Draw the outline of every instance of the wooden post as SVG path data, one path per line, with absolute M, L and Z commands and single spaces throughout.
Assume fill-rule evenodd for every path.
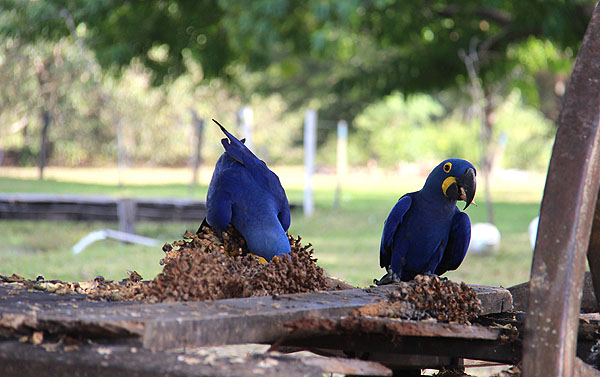
M 311 216 L 314 212 L 314 203 L 312 185 L 312 175 L 314 174 L 315 164 L 316 142 L 317 112 L 313 109 L 308 109 L 305 116 L 304 141 L 304 150 L 305 154 L 304 158 L 305 176 L 305 183 L 303 201 L 303 210 L 305 216 Z
M 593 279 L 597 279 L 600 272 L 596 250 L 588 249 L 588 245 L 597 246 L 597 236 L 591 233 L 600 184 L 600 79 L 600 7 L 596 6 L 579 51 L 564 98 L 541 206 L 538 234 L 532 264 L 529 299 L 524 331 L 522 373 L 524 377 L 542 376 L 555 377 L 569 377 L 578 375 L 580 361 L 576 358 L 577 338 L 585 268 L 586 251 L 588 256 Z
M 337 125 L 337 147 L 336 170 L 337 181 L 334 202 L 334 208 L 339 208 L 341 203 L 341 198 L 342 184 L 347 171 L 347 164 L 348 166 L 347 157 L 348 131 L 347 121 L 343 120 L 340 120 Z
M 132 199 L 120 199 L 117 203 L 117 210 L 119 222 L 119 231 L 126 233 L 135 234 L 136 205 L 136 202 Z

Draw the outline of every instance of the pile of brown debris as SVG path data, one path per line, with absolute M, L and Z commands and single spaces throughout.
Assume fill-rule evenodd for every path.
M 288 235 L 291 247 L 290 257 L 276 257 L 268 264 L 263 259 L 249 253 L 243 237 L 231 226 L 219 238 L 210 227 L 204 227 L 200 234 L 186 233 L 185 239 L 163 247 L 166 256 L 160 263 L 164 265 L 163 272 L 147 284 L 143 285 L 140 293 L 147 299 L 159 301 L 214 300 L 216 299 L 261 296 L 273 294 L 300 293 L 331 289 L 322 268 L 316 265 L 311 244 L 303 246 L 300 237 L 295 239 Z
M 437 276 L 419 275 L 409 282 L 403 282 L 394 284 L 397 288 L 390 292 L 387 298 L 376 303 L 361 307 L 353 314 L 359 316 L 371 316 L 421 320 L 434 319 L 441 322 L 468 323 L 482 312 L 481 304 L 474 290 L 463 282 L 459 284 Z
M 89 282 L 74 282 L 46 281 L 40 278 L 36 281 L 28 281 L 18 276 L 0 277 L 0 281 L 19 281 L 33 289 L 59 293 L 72 293 L 85 294 L 94 299 L 117 301 L 144 301 L 148 302 L 175 301 L 198 301 L 292 293 L 301 293 L 322 290 L 340 289 L 336 286 L 332 286 L 332 280 L 325 277 L 323 269 L 316 265 L 311 243 L 303 247 L 300 237 L 296 238 L 288 235 L 291 247 L 290 257 L 275 257 L 269 264 L 263 259 L 249 253 L 245 241 L 239 232 L 230 226 L 220 237 L 208 226 L 204 226 L 199 234 L 186 233 L 183 240 L 164 245 L 165 258 L 160 261 L 163 271 L 150 281 L 143 281 L 141 276 L 135 271 L 130 271 L 128 278 L 119 282 L 98 277 Z

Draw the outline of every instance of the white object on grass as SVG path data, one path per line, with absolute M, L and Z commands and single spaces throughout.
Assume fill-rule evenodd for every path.
M 101 229 L 103 230 L 93 231 L 84 237 L 73 246 L 72 250 L 74 254 L 79 254 L 87 247 L 96 241 L 103 240 L 107 238 L 111 238 L 125 242 L 130 243 L 140 244 L 148 246 L 156 246 L 160 244 L 158 240 L 129 233 L 127 233 L 109 229 Z
M 497 227 L 490 223 L 477 223 L 472 225 L 471 232 L 471 239 L 468 252 L 476 254 L 489 254 L 497 251 L 500 247 L 501 235 Z
M 539 223 L 539 216 L 538 216 L 531 221 L 528 227 L 528 231 L 530 244 L 532 248 L 534 248 L 536 243 L 538 227 Z

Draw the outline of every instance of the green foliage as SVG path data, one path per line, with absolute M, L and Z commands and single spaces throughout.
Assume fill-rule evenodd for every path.
M 111 130 L 104 127 L 99 118 L 98 110 L 102 97 L 98 83 L 100 77 L 99 70 L 92 56 L 73 41 L 66 39 L 54 44 L 40 42 L 32 45 L 24 45 L 18 40 L 10 38 L 0 38 L 0 55 L 4 57 L 0 62 L 0 75 L 7 94 L 0 99 L 0 119 L 3 125 L 0 129 L 1 146 L 21 149 L 25 153 L 38 154 L 40 131 L 42 127 L 42 111 L 48 111 L 51 119 L 49 135 L 51 143 L 58 139 L 62 143 L 53 147 L 53 158 L 55 162 L 73 165 L 88 163 L 92 160 L 99 160 L 95 154 L 97 144 L 101 145 L 110 141 L 113 136 Z
M 566 87 L 567 80 L 574 62 L 572 47 L 561 48 L 547 40 L 542 40 L 535 37 L 530 37 L 523 42 L 510 47 L 507 51 L 507 59 L 514 63 L 513 76 L 511 82 L 512 86 L 518 88 L 527 103 L 541 110 L 549 119 L 557 120 L 561 99 Z
M 351 164 L 365 164 L 369 158 L 375 158 L 382 166 L 393 167 L 402 162 L 416 162 L 432 160 L 440 160 L 451 157 L 462 158 L 472 161 L 478 165 L 481 153 L 479 139 L 479 122 L 468 118 L 459 107 L 447 115 L 441 104 L 431 96 L 423 95 L 410 96 L 406 98 L 400 94 L 394 94 L 368 107 L 355 119 L 356 133 L 350 136 L 349 145 L 349 159 Z M 545 170 L 549 160 L 554 136 L 552 123 L 539 112 L 532 108 L 523 105 L 519 92 L 515 91 L 497 110 L 497 121 L 492 143 L 497 144 L 499 163 L 504 167 L 531 170 Z M 335 164 L 335 138 L 331 137 L 321 150 L 320 161 Z
M 531 170 L 546 171 L 550 159 L 554 137 L 552 122 L 546 118 L 539 112 L 530 107 L 523 106 L 518 92 L 514 92 L 498 111 L 498 116 L 496 134 L 497 138 L 502 134 L 506 135 L 507 141 L 501 164 L 505 167 Z
M 244 48 L 252 50 L 259 46 L 260 61 L 270 61 L 270 73 L 256 89 L 281 92 L 294 103 L 317 99 L 316 104 L 326 119 L 342 118 L 352 121 L 366 106 L 395 91 L 406 93 L 431 92 L 463 85 L 469 81 L 459 52 L 476 50 L 478 57 L 476 64 L 484 87 L 501 84 L 514 72 L 514 61 L 506 58 L 508 50 L 535 35 L 542 41 L 551 41 L 564 49 L 577 50 L 591 12 L 592 1 L 574 2 L 470 1 L 453 2 L 438 0 L 424 4 L 402 1 L 376 1 L 364 3 L 340 1 L 329 2 L 327 6 L 319 7 L 320 1 L 296 2 L 280 2 L 287 4 L 272 11 L 266 1 L 254 2 L 248 13 L 228 13 L 229 25 L 237 25 L 248 41 Z M 268 14 L 267 21 L 245 22 L 253 14 Z
M 40 40 L 58 40 L 76 32 L 95 53 L 98 61 L 104 68 L 127 66 L 135 57 L 154 72 L 154 83 L 159 84 L 169 81 L 185 72 L 184 52 L 189 54 L 202 64 L 204 74 L 208 77 L 227 76 L 225 69 L 232 59 L 227 32 L 220 23 L 225 12 L 217 0 L 168 0 L 144 2 L 132 0 L 68 0 L 38 1 L 4 0 L 0 8 L 0 34 L 23 39 L 28 42 Z M 163 49 L 163 54 L 152 53 L 159 47 Z
M 355 122 L 357 129 L 356 137 L 361 141 L 370 154 L 385 166 L 394 166 L 401 161 L 415 162 L 416 161 L 444 159 L 450 157 L 457 157 L 477 161 L 478 156 L 477 137 L 477 129 L 474 122 L 463 122 L 457 115 L 445 116 L 445 111 L 441 104 L 430 96 L 422 95 L 416 95 L 405 98 L 400 94 L 395 94 L 387 97 L 382 101 L 368 107 L 362 114 L 357 117 Z
M 241 99 L 231 93 L 221 80 L 213 80 L 202 86 L 196 85 L 195 66 L 190 61 L 190 73 L 181 76 L 168 87 L 152 87 L 152 72 L 136 60 L 116 78 L 110 75 L 103 75 L 91 52 L 68 36 L 56 43 L 39 42 L 32 45 L 22 45 L 18 40 L 0 37 L 0 49 L 3 53 L 0 62 L 0 76 L 3 80 L 7 95 L 0 98 L 0 148 L 18 152 L 20 164 L 36 164 L 39 151 L 42 109 L 47 108 L 51 114 L 49 137 L 52 148 L 49 163 L 68 166 L 113 164 L 117 162 L 118 136 L 124 152 L 123 161 L 127 165 L 144 164 L 168 166 L 180 166 L 188 164 L 194 145 L 194 134 L 191 124 L 190 110 L 195 110 L 205 121 L 202 156 L 205 160 L 213 163 L 223 151 L 219 141 L 223 135 L 209 119 L 216 118 L 236 133 L 236 113 L 242 104 Z M 255 149 L 261 157 L 275 161 L 301 161 L 301 150 L 292 148 L 294 141 L 301 137 L 302 114 L 288 111 L 286 105 L 279 96 L 266 97 L 253 96 L 248 100 L 255 108 Z M 45 81 L 39 81 L 39 62 L 44 62 Z
M 239 80 L 240 65 L 251 71 L 269 70 L 275 74 L 266 76 L 262 85 L 245 89 L 279 90 L 291 102 L 306 103 L 316 97 L 322 111 L 329 120 L 335 115 L 350 121 L 370 103 L 397 90 L 407 93 L 435 91 L 466 83 L 464 64 L 457 53 L 476 45 L 480 56 L 478 64 L 484 84 L 500 81 L 512 71 L 512 63 L 506 59 L 508 49 L 533 35 L 544 41 L 551 41 L 576 53 L 594 4 L 593 0 L 539 2 L 509 1 L 437 0 L 424 3 L 401 1 L 376 1 L 338 0 L 326 2 L 319 0 L 260 0 L 242 3 L 231 0 L 164 0 L 147 2 L 111 0 L 94 1 L 86 0 L 29 1 L 7 0 L 0 6 L 0 33 L 27 43 L 39 40 L 58 40 L 70 34 L 77 34 L 93 51 L 103 68 L 126 66 L 135 58 L 152 70 L 154 84 L 169 83 L 187 71 L 186 57 L 198 61 L 203 76 Z M 299 82 L 307 85 L 289 85 Z
M 384 165 L 393 165 L 399 160 L 433 159 L 446 154 L 478 160 L 478 126 L 467 113 L 464 100 L 443 101 L 445 105 L 411 103 L 412 97 L 398 103 L 376 104 L 382 98 L 396 94 L 436 93 L 436 98 L 469 82 L 459 52 L 476 49 L 478 70 L 484 89 L 503 88 L 502 97 L 513 87 L 519 88 L 525 101 L 541 110 L 548 119 L 556 119 L 559 98 L 594 2 L 459 1 L 436 0 L 424 4 L 399 1 L 260 0 L 242 3 L 231 0 L 164 0 L 148 2 L 109 0 L 77 0 L 33 1 L 7 0 L 0 4 L 0 74 L 7 95 L 0 99 L 0 147 L 27 150 L 36 156 L 39 148 L 40 114 L 46 108 L 53 116 L 50 131 L 51 163 L 74 165 L 116 163 L 118 135 L 129 164 L 184 165 L 188 160 L 194 144 L 189 114 L 192 109 L 207 121 L 202 156 L 210 162 L 220 154 L 219 133 L 207 120 L 215 116 L 235 132 L 235 114 L 242 104 L 251 104 L 255 110 L 255 152 L 271 162 L 297 162 L 301 161 L 302 112 L 306 105 L 319 109 L 319 119 L 347 119 L 351 128 L 350 149 L 355 163 L 378 157 Z M 527 145 L 538 145 L 529 152 L 519 147 L 521 157 L 529 161 L 551 140 L 552 125 L 542 122 L 550 131 L 533 130 Z M 320 129 L 319 142 L 332 146 L 328 138 L 334 127 Z M 42 66 L 49 77 L 40 83 L 38 69 Z M 506 156 L 509 166 L 525 166 L 514 158 Z M 531 161 L 530 165 L 540 168 L 544 163 Z

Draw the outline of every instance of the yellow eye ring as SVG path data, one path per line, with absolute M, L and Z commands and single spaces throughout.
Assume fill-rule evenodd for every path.
M 443 168 L 444 172 L 449 173 L 452 167 L 452 163 L 448 162 L 444 164 Z

